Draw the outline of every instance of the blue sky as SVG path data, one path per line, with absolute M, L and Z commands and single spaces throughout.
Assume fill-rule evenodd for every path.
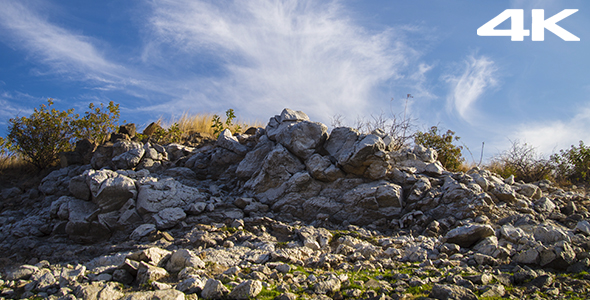
M 405 95 L 412 94 L 406 113 L 422 131 L 434 125 L 455 131 L 477 160 L 484 141 L 486 158 L 509 148 L 511 141 L 520 140 L 536 147 L 540 153 L 549 154 L 583 140 L 590 144 L 590 2 L 573 0 L 451 1 L 417 0 L 413 1 L 241 0 L 237 1 L 165 0 L 94 1 L 84 0 L 0 0 L 0 135 L 5 136 L 8 118 L 26 115 L 49 98 L 54 98 L 59 109 L 73 108 L 82 113 L 90 103 L 114 101 L 121 104 L 122 119 L 137 123 L 140 128 L 162 116 L 168 119 L 187 113 L 222 113 L 230 107 L 243 122 L 257 120 L 263 123 L 286 107 L 306 112 L 311 119 L 330 125 L 333 116 L 342 115 L 344 125 L 354 126 L 359 119 L 383 114 L 388 117 L 403 115 Z M 531 9 L 544 9 L 545 20 L 565 9 L 579 9 L 576 13 L 558 22 L 559 26 L 580 38 L 578 42 L 567 42 L 546 29 L 544 41 L 531 41 L 530 35 L 519 42 L 506 37 L 477 36 L 477 29 L 506 9 L 524 9 L 524 29 L 531 29 Z M 510 21 L 505 21 L 497 29 L 508 29 Z

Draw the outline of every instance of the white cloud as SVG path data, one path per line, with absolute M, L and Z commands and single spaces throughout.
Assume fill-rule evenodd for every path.
M 587 131 L 590 126 L 590 105 L 578 111 L 574 117 L 569 120 L 557 120 L 534 123 L 523 124 L 518 126 L 511 135 L 511 139 L 520 139 L 537 148 L 539 152 L 547 155 L 555 152 L 561 149 L 566 149 L 573 145 L 577 146 L 580 140 L 590 143 L 590 132 Z
M 487 57 L 483 56 L 477 57 L 471 55 L 464 60 L 461 75 L 446 75 L 442 77 L 450 86 L 451 91 L 447 97 L 447 108 L 450 110 L 456 110 L 460 117 L 471 123 L 477 113 L 473 108 L 473 106 L 483 93 L 490 88 L 498 85 L 497 74 L 498 69 L 493 61 Z
M 110 80 L 122 68 L 108 61 L 92 44 L 89 38 L 76 34 L 52 24 L 45 20 L 36 12 L 26 7 L 24 2 L 10 1 L 0 1 L 2 8 L 0 12 L 0 24 L 4 29 L 4 35 L 10 36 L 18 46 L 24 48 L 43 62 L 51 67 L 55 71 L 59 72 L 83 74 L 90 72 L 95 75 L 86 78 L 105 81 Z
M 324 121 L 337 113 L 352 119 L 371 110 L 371 99 L 378 87 L 391 79 L 400 77 L 408 62 L 416 57 L 417 53 L 405 44 L 401 34 L 392 29 L 377 33 L 370 33 L 353 23 L 338 2 L 280 0 L 207 2 L 209 1 L 170 0 L 152 2 L 153 12 L 151 23 L 160 45 L 148 44 L 142 59 L 160 61 L 163 56 L 178 54 L 195 57 L 207 55 L 222 63 L 223 75 L 199 80 L 196 84 L 210 102 L 204 105 L 219 105 L 219 99 L 224 99 L 222 105 L 230 105 L 247 115 L 266 118 L 286 107 L 306 111 L 312 119 Z M 171 49 L 176 49 L 177 53 L 167 53 Z

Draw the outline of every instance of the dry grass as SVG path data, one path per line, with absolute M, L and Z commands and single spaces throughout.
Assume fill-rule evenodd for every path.
M 189 136 L 194 133 L 204 133 L 214 136 L 213 121 L 214 114 L 204 113 L 189 115 L 188 113 L 184 113 L 180 118 L 165 120 L 162 117 L 156 122 L 164 128 L 168 128 L 174 124 L 178 124 L 180 131 L 184 134 Z M 240 128 L 239 133 L 243 132 L 251 127 L 264 127 L 263 123 L 259 121 L 251 122 L 245 122 L 238 120 L 229 128 L 232 132 L 236 132 L 238 127 Z M 222 117 L 221 121 L 225 123 L 225 118 Z
M 19 182 L 35 177 L 39 174 L 39 170 L 19 155 L 0 155 L 0 189 L 8 187 L 13 185 Z

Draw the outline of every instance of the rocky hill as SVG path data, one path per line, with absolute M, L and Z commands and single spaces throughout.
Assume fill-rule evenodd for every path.
M 159 145 L 133 139 L 134 131 L 127 129 L 96 149 L 81 141 L 75 152 L 62 154 L 62 167 L 45 177 L 38 187 L 2 189 L 2 211 L 0 215 L 0 253 L 2 266 L 0 298 L 9 299 L 252 299 L 410 299 L 428 297 L 437 299 L 562 298 L 587 298 L 589 285 L 590 247 L 589 198 L 582 192 L 565 191 L 546 181 L 527 184 L 475 168 L 466 173 L 447 172 L 437 160 L 437 152 L 420 146 L 392 152 L 393 138 L 378 130 L 366 135 L 342 126 L 329 132 L 326 125 L 310 121 L 305 113 L 287 109 L 270 120 L 266 128 L 251 128 L 244 134 L 233 135 L 226 129 L 215 142 L 191 147 L 177 144 Z

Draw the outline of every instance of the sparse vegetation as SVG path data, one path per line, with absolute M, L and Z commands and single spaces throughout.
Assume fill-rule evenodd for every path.
M 590 147 L 586 146 L 583 141 L 580 141 L 578 148 L 572 145 L 570 149 L 566 150 L 562 150 L 557 154 L 551 155 L 550 160 L 554 165 L 556 178 L 562 181 L 574 183 L 580 183 L 584 182 L 587 183 L 590 179 Z
M 3 156 L 19 155 L 26 159 L 39 169 L 43 169 L 52 165 L 56 160 L 59 152 L 73 150 L 76 139 L 87 138 L 100 142 L 104 141 L 110 130 L 114 128 L 119 119 L 119 106 L 111 102 L 104 111 L 104 105 L 96 107 L 91 103 L 89 107 L 92 111 L 87 111 L 81 119 L 72 109 L 61 111 L 51 107 L 54 103 L 52 99 L 48 99 L 47 105 L 43 104 L 28 117 L 16 117 L 9 120 L 8 137 L 0 141 Z
M 492 171 L 500 175 L 505 178 L 514 175 L 516 181 L 521 180 L 525 182 L 532 182 L 544 179 L 548 179 L 552 172 L 552 166 L 549 160 L 544 159 L 541 155 L 537 153 L 535 148 L 526 143 L 522 143 L 518 141 L 513 141 L 510 149 L 503 152 L 494 158 L 488 168 Z
M 211 128 L 213 129 L 213 134 L 216 136 L 224 130 L 226 129 L 230 129 L 233 133 L 240 133 L 242 129 L 240 125 L 238 124 L 234 124 L 233 121 L 236 118 L 235 113 L 233 109 L 228 109 L 226 112 L 226 118 L 225 122 L 222 122 L 220 117 L 217 115 L 213 116 Z
M 455 132 L 449 130 L 445 133 L 440 132 L 438 126 L 433 126 L 426 132 L 418 131 L 415 136 L 415 142 L 417 145 L 421 145 L 428 148 L 432 148 L 436 150 L 438 154 L 438 158 L 442 165 L 447 169 L 453 171 L 459 170 L 463 163 L 464 159 L 461 154 L 462 146 L 459 146 L 452 144 L 460 139 L 460 137 L 455 136 Z

